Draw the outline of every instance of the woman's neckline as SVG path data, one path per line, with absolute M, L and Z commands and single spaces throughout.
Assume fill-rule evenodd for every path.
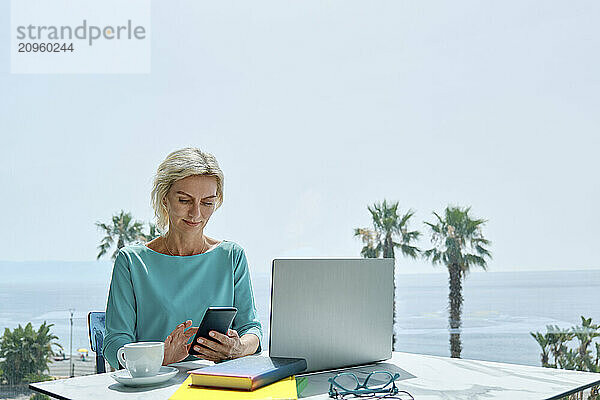
M 187 256 L 181 256 L 165 254 L 152 249 L 146 245 L 145 244 L 141 244 L 144 248 L 152 252 L 153 253 L 164 256 L 174 258 L 184 258 L 202 256 L 211 253 L 222 245 L 226 240 L 222 240 L 222 241 L 218 243 L 215 247 L 210 250 L 203 253 L 195 254 Z

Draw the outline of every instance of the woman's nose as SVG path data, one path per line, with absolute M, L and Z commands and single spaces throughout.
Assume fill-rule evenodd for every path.
M 201 216 L 201 212 L 200 207 L 201 209 L 201 204 L 199 203 L 195 203 L 191 208 L 189 212 L 189 216 L 192 217 L 197 218 L 195 217 Z M 196 221 L 195 219 L 194 221 Z

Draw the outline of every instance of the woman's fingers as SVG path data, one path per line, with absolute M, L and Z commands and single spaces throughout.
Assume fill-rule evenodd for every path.
M 180 350 L 172 350 L 175 351 L 182 351 L 180 346 L 185 347 L 191 335 L 194 335 L 198 328 L 190 328 L 192 324 L 192 320 L 187 320 L 187 321 L 178 325 L 165 340 L 165 346 L 179 348 Z
M 228 336 L 232 338 L 239 338 L 239 335 L 237 331 L 235 330 L 229 329 L 227 333 L 227 337 Z
M 193 321 L 189 320 L 185 322 L 180 324 L 175 328 L 171 334 L 173 336 L 178 336 L 182 335 L 185 331 L 185 329 L 190 327 Z
M 200 340 L 199 338 L 199 343 L 208 348 L 218 353 L 223 354 L 227 354 L 228 352 L 228 347 L 218 342 L 201 338 Z
M 173 337 L 173 342 L 175 343 L 179 341 L 180 331 L 180 326 L 179 326 L 171 333 L 172 339 Z
M 181 325 L 180 323 L 171 333 L 171 334 L 169 335 L 174 337 L 180 329 Z
M 211 361 L 217 361 L 223 359 L 223 356 L 221 355 L 217 352 L 209 348 L 203 347 L 204 346 L 195 345 L 194 348 L 199 354 L 197 356 L 204 358 Z
M 214 340 L 217 342 L 227 346 L 231 344 L 233 339 L 226 335 L 221 334 L 220 332 L 214 331 L 210 331 L 209 336 Z
M 193 336 L 197 333 L 198 329 L 198 327 L 190 327 L 189 329 L 185 331 L 184 336 L 185 336 L 188 341 L 189 339 L 189 338 Z

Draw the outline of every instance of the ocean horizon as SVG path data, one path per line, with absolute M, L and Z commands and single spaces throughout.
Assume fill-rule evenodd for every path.
M 600 270 L 581 270 L 577 271 L 542 271 L 472 272 L 463 283 L 463 324 L 461 336 L 463 345 L 462 358 L 504 362 L 540 366 L 540 348 L 529 332 L 546 332 L 546 325 L 557 325 L 564 329 L 580 324 L 580 316 L 591 317 L 597 323 L 600 319 L 600 312 L 595 303 L 600 287 Z M 105 310 L 112 265 L 109 261 L 89 263 L 31 262 L 24 263 L 0 262 L 0 276 L 4 277 L 0 284 L 0 326 L 2 330 L 31 322 L 36 330 L 43 321 L 54 324 L 52 330 L 65 352 L 69 353 L 70 321 L 69 309 L 74 309 L 73 326 L 73 353 L 80 348 L 90 348 L 87 327 L 87 312 Z M 447 311 L 448 281 L 447 273 L 442 270 L 438 273 L 396 274 L 396 306 L 397 318 L 394 329 L 398 351 L 444 356 L 449 356 Z M 270 273 L 251 273 L 259 317 L 264 327 L 263 348 L 268 345 L 270 297 Z

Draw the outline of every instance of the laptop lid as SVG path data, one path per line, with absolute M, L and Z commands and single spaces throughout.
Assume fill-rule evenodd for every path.
M 394 259 L 332 258 L 282 258 L 273 260 L 271 287 L 271 307 L 269 345 L 269 355 L 275 357 L 296 357 L 307 359 L 307 372 L 347 367 L 389 359 L 392 355 Z

